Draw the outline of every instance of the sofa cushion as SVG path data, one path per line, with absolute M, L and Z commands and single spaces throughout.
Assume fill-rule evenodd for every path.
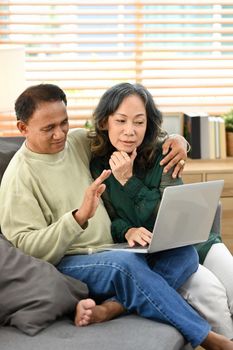
M 120 350 L 118 349 L 128 350 L 192 350 L 191 344 L 185 344 L 184 339 L 178 331 L 174 327 L 157 322 L 145 319 L 135 315 L 128 315 L 106 322 L 92 325 L 85 327 L 76 327 L 67 319 L 60 320 L 53 324 L 35 337 L 28 337 L 14 329 L 9 327 L 5 327 L 0 330 L 1 350 L 49 350 L 53 349 L 60 350 L 71 350 L 75 349 L 94 350 Z
M 33 335 L 37 333 L 57 318 L 65 314 L 73 313 L 77 303 L 80 298 L 86 298 L 88 294 L 87 288 L 85 284 L 62 274 L 52 265 L 44 261 L 26 255 L 16 248 L 2 236 L 0 238 L 0 325 L 13 325 L 29 335 Z

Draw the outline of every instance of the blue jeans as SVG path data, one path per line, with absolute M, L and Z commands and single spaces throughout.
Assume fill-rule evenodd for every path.
M 194 348 L 200 344 L 207 336 L 210 330 L 209 324 L 195 311 L 184 300 L 176 291 L 185 281 L 198 268 L 198 259 L 196 251 L 192 246 L 188 246 L 153 254 L 137 254 L 121 251 L 112 251 L 97 253 L 90 255 L 77 255 L 65 256 L 57 266 L 58 270 L 65 274 L 69 275 L 84 282 L 88 285 L 90 296 L 95 299 L 105 299 L 114 298 L 118 301 L 130 312 L 136 312 L 143 317 L 172 325 L 181 332 L 186 339 Z

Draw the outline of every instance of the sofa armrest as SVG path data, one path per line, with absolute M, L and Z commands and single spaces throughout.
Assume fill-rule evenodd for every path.
M 198 243 L 194 245 L 197 250 L 199 257 L 199 261 L 202 265 L 204 261 L 208 252 L 212 245 L 213 244 L 222 242 L 221 241 L 221 203 L 219 202 L 215 215 L 212 226 L 210 232 L 208 240 L 203 242 Z
M 211 231 L 221 234 L 221 221 L 222 211 L 222 207 L 221 202 L 219 202 L 216 212 L 213 223 L 211 230 Z
M 16 152 L 20 147 L 24 141 L 26 139 L 23 137 L 0 137 L 0 182 L 1 184 L 2 177 L 6 168 L 8 165 L 11 159 Z

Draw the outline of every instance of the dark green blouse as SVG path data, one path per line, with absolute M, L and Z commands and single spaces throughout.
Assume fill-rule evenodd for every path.
M 105 182 L 107 188 L 102 196 L 104 203 L 112 221 L 111 231 L 114 242 L 126 242 L 125 234 L 131 227 L 144 227 L 150 231 L 152 231 L 158 210 L 164 187 L 182 184 L 182 179 L 173 179 L 171 175 L 172 169 L 168 174 L 163 174 L 163 168 L 159 164 L 162 158 L 162 154 L 159 153 L 152 168 L 147 170 L 145 173 L 140 175 L 140 172 L 136 170 L 137 175 L 131 177 L 123 187 L 112 174 Z M 201 264 L 213 243 L 217 243 L 221 241 L 220 235 L 212 232 L 211 233 L 208 241 L 195 246 L 199 254 Z M 96 157 L 91 162 L 91 171 L 94 178 L 98 177 L 104 169 L 108 169 L 110 168 L 108 160 L 102 157 Z
M 112 235 L 115 242 L 125 242 L 125 234 L 130 227 L 144 227 L 151 231 L 153 227 L 161 197 L 161 193 L 159 189 L 163 168 L 159 165 L 162 155 L 160 154 L 156 160 L 153 168 L 148 170 L 143 178 L 136 176 L 131 177 L 123 187 L 112 174 L 105 182 L 106 184 L 106 190 L 103 197 L 104 202 L 112 221 Z M 91 171 L 94 178 L 98 177 L 104 169 L 110 169 L 108 161 L 99 157 L 92 160 L 91 165 Z

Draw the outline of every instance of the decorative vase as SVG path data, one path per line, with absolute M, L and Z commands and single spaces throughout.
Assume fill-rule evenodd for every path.
M 227 156 L 233 157 L 233 132 L 226 132 L 227 149 Z

